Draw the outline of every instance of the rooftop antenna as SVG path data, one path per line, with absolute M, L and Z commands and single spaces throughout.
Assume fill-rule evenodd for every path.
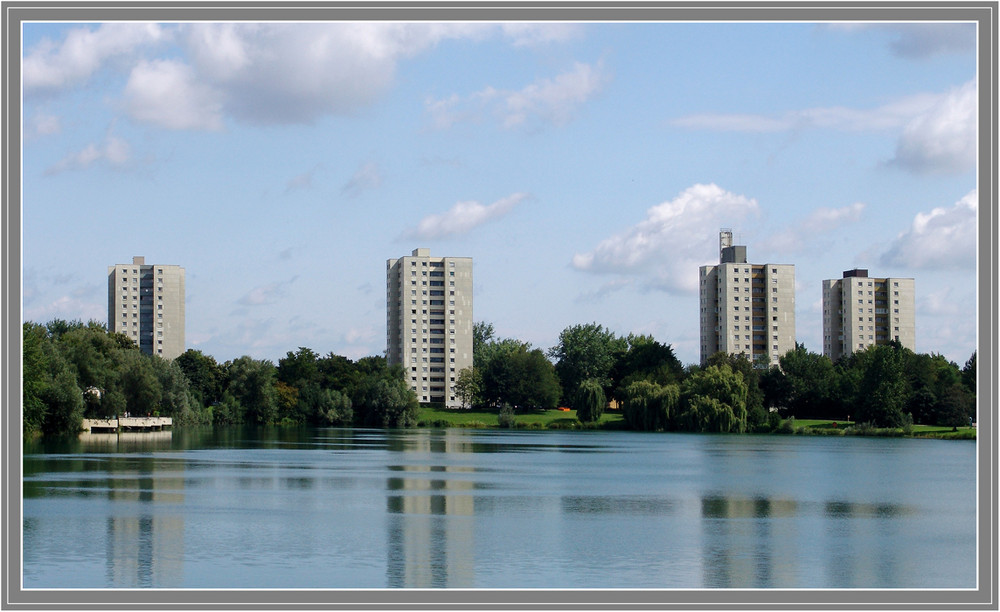
M 722 259 L 722 255 L 725 248 L 732 246 L 732 240 L 733 236 L 731 228 L 721 228 L 719 235 L 719 250 L 720 262 Z

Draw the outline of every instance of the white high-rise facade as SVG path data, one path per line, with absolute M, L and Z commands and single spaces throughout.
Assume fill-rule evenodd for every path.
M 913 278 L 876 278 L 868 276 L 868 269 L 856 269 L 843 272 L 842 279 L 823 280 L 823 354 L 835 361 L 846 355 L 873 345 L 884 344 L 896 339 L 905 348 L 915 351 L 915 299 Z
M 702 364 L 714 353 L 743 354 L 756 363 L 777 364 L 780 356 L 795 348 L 795 289 L 794 264 L 752 264 L 747 262 L 746 246 L 732 246 L 732 231 L 723 229 L 720 233 L 720 264 L 713 266 L 701 266 L 699 278 L 700 302 L 700 355 Z
M 408 256 L 387 260 L 387 360 L 390 365 L 401 364 L 405 370 L 407 382 L 420 402 L 441 403 L 448 407 L 458 407 L 462 405 L 454 388 L 459 372 L 473 366 L 473 290 L 472 259 L 468 257 L 431 257 L 429 249 L 417 248 Z
M 144 263 L 144 257 L 134 257 L 132 264 L 118 264 L 108 267 L 108 328 L 110 332 L 122 333 L 134 341 L 143 352 L 169 359 L 176 358 L 185 351 L 185 268 L 175 265 L 149 265 Z

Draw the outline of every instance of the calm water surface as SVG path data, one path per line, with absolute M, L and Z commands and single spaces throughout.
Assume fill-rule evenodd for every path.
M 772 436 L 724 436 L 619 432 L 507 432 L 457 429 L 411 431 L 223 428 L 126 435 L 92 435 L 59 447 L 28 446 L 24 458 L 23 587 L 28 588 L 92 587 L 269 588 L 744 588 L 975 588 L 975 443 L 963 441 Z

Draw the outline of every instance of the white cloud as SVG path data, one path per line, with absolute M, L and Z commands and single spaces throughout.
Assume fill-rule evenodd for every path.
M 133 119 L 148 122 L 165 128 L 178 130 L 193 129 L 216 130 L 223 128 L 221 93 L 203 83 L 189 66 L 174 60 L 141 61 L 132 71 L 124 92 L 127 110 Z
M 57 134 L 62 131 L 62 125 L 60 117 L 40 112 L 34 115 L 26 122 L 25 129 L 25 138 L 30 139 Z
M 169 38 L 169 30 L 157 24 L 129 23 L 106 23 L 95 29 L 83 27 L 70 30 L 60 45 L 47 39 L 27 52 L 22 63 L 22 81 L 25 92 L 54 91 L 84 82 L 110 60 L 129 59 L 139 48 L 153 46 Z
M 823 207 L 816 209 L 799 223 L 763 241 L 771 252 L 782 253 L 792 253 L 801 252 L 807 248 L 814 248 L 817 236 L 827 234 L 844 225 L 859 221 L 865 208 L 865 203 L 857 202 L 850 205 L 835 209 Z
M 484 113 L 491 113 L 496 116 L 504 128 L 526 127 L 536 128 L 541 124 L 564 125 L 570 121 L 577 108 L 598 94 L 610 80 L 610 75 L 601 62 L 595 65 L 576 63 L 573 69 L 549 79 L 541 79 L 516 91 L 502 90 L 488 87 L 465 98 L 455 94 L 443 99 L 428 99 L 426 106 L 435 127 L 446 128 L 458 122 L 481 120 Z
M 420 221 L 416 229 L 406 233 L 406 237 L 425 239 L 437 239 L 459 234 L 463 234 L 489 221 L 497 219 L 507 214 L 518 204 L 530 196 L 524 193 L 516 193 L 488 205 L 484 205 L 474 201 L 465 201 L 457 203 L 445 213 L 426 217 Z
M 175 25 L 119 23 L 73 29 L 60 41 L 46 40 L 27 51 L 23 64 L 23 81 L 26 92 L 53 92 L 86 82 L 104 67 L 111 66 L 130 75 L 124 96 L 126 108 L 133 119 L 171 129 L 219 130 L 227 117 L 258 125 L 309 124 L 329 114 L 349 114 L 373 102 L 392 85 L 398 62 L 427 50 L 447 39 L 481 40 L 499 36 L 516 47 L 569 40 L 580 28 L 563 24 L 415 23 L 360 22 L 312 23 L 194 23 Z M 148 52 L 167 40 L 179 45 L 169 58 L 153 59 Z M 544 107 L 559 100 L 537 101 L 533 112 L 562 112 Z
M 974 169 L 976 158 L 977 132 L 977 90 L 975 82 L 969 82 L 947 94 L 930 108 L 907 123 L 898 142 L 895 157 L 890 163 L 918 173 L 960 173 Z
M 512 40 L 512 44 L 517 47 L 532 47 L 557 42 L 566 42 L 580 36 L 583 28 L 579 24 L 563 23 L 529 23 L 513 22 L 500 25 L 504 35 Z
M 90 144 L 82 150 L 70 154 L 55 164 L 46 169 L 45 174 L 52 175 L 72 170 L 80 170 L 85 169 L 98 162 L 104 161 L 114 167 L 124 167 L 131 158 L 131 147 L 127 142 L 120 138 L 109 134 L 102 143 Z
M 71 295 L 63 295 L 48 303 L 25 309 L 24 320 L 42 323 L 56 319 L 88 321 L 92 320 L 107 321 L 107 303 L 96 303 L 79 296 L 78 291 Z
M 887 24 L 865 23 L 847 23 L 845 24 L 828 24 L 830 30 L 852 31 L 879 30 L 890 33 L 893 37 L 889 44 L 890 48 L 894 54 L 911 59 L 922 59 L 945 53 L 974 53 L 976 40 L 976 26 L 972 23 L 905 23 Z
M 718 253 L 718 229 L 760 211 L 756 200 L 726 191 L 714 184 L 697 184 L 690 187 L 673 199 L 650 208 L 645 219 L 626 231 L 602 241 L 592 252 L 574 255 L 572 263 L 577 269 L 589 272 L 644 276 L 651 286 L 671 292 L 689 292 L 697 289 L 698 267 L 712 262 Z
M 381 176 L 377 165 L 373 162 L 369 162 L 362 165 L 352 176 L 342 188 L 342 193 L 351 198 L 355 198 L 361 195 L 365 191 L 378 188 L 381 184 Z
M 691 115 L 671 120 L 671 124 L 682 128 L 724 131 L 763 132 L 776 132 L 809 129 L 829 129 L 849 131 L 861 131 L 899 129 L 909 121 L 933 108 L 944 96 L 936 94 L 919 94 L 903 98 L 873 109 L 854 109 L 846 107 L 821 107 L 787 112 L 778 116 L 770 116 L 746 114 L 707 114 Z
M 881 258 L 882 264 L 914 269 L 940 269 L 971 268 L 975 266 L 977 242 L 976 222 L 978 203 L 978 190 L 973 190 L 952 206 L 935 208 L 928 213 L 917 213 L 909 230 L 900 234 Z
M 287 287 L 294 283 L 298 277 L 296 276 L 286 281 L 278 281 L 254 288 L 237 301 L 238 303 L 245 306 L 256 306 L 269 304 L 273 304 L 285 295 Z
M 311 123 L 325 114 L 345 114 L 371 103 L 391 85 L 398 61 L 427 49 L 443 39 L 478 35 L 483 28 L 475 24 L 367 23 L 300 23 L 293 24 L 193 24 L 187 27 L 185 40 L 191 53 L 192 65 L 196 72 L 220 94 L 225 111 L 246 122 L 257 124 Z
M 319 169 L 319 165 L 318 165 L 305 172 L 294 177 L 287 181 L 285 193 L 288 193 L 300 189 L 306 189 L 312 186 L 313 179 L 316 173 Z

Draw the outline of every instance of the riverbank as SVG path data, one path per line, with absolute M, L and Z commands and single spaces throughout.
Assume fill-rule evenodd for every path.
M 955 429 L 943 426 L 919 425 L 903 428 L 875 428 L 851 422 L 827 420 L 798 420 L 791 418 L 782 421 L 780 426 L 771 433 L 789 435 L 904 437 L 946 439 L 976 439 L 976 427 L 960 427 Z M 626 429 L 621 411 L 607 410 L 597 423 L 584 424 L 578 420 L 575 410 L 547 410 L 519 413 L 515 416 L 514 429 L 533 430 L 616 430 Z M 461 428 L 494 429 L 501 428 L 497 412 L 438 408 L 423 406 L 418 414 L 418 426 L 432 428 Z

